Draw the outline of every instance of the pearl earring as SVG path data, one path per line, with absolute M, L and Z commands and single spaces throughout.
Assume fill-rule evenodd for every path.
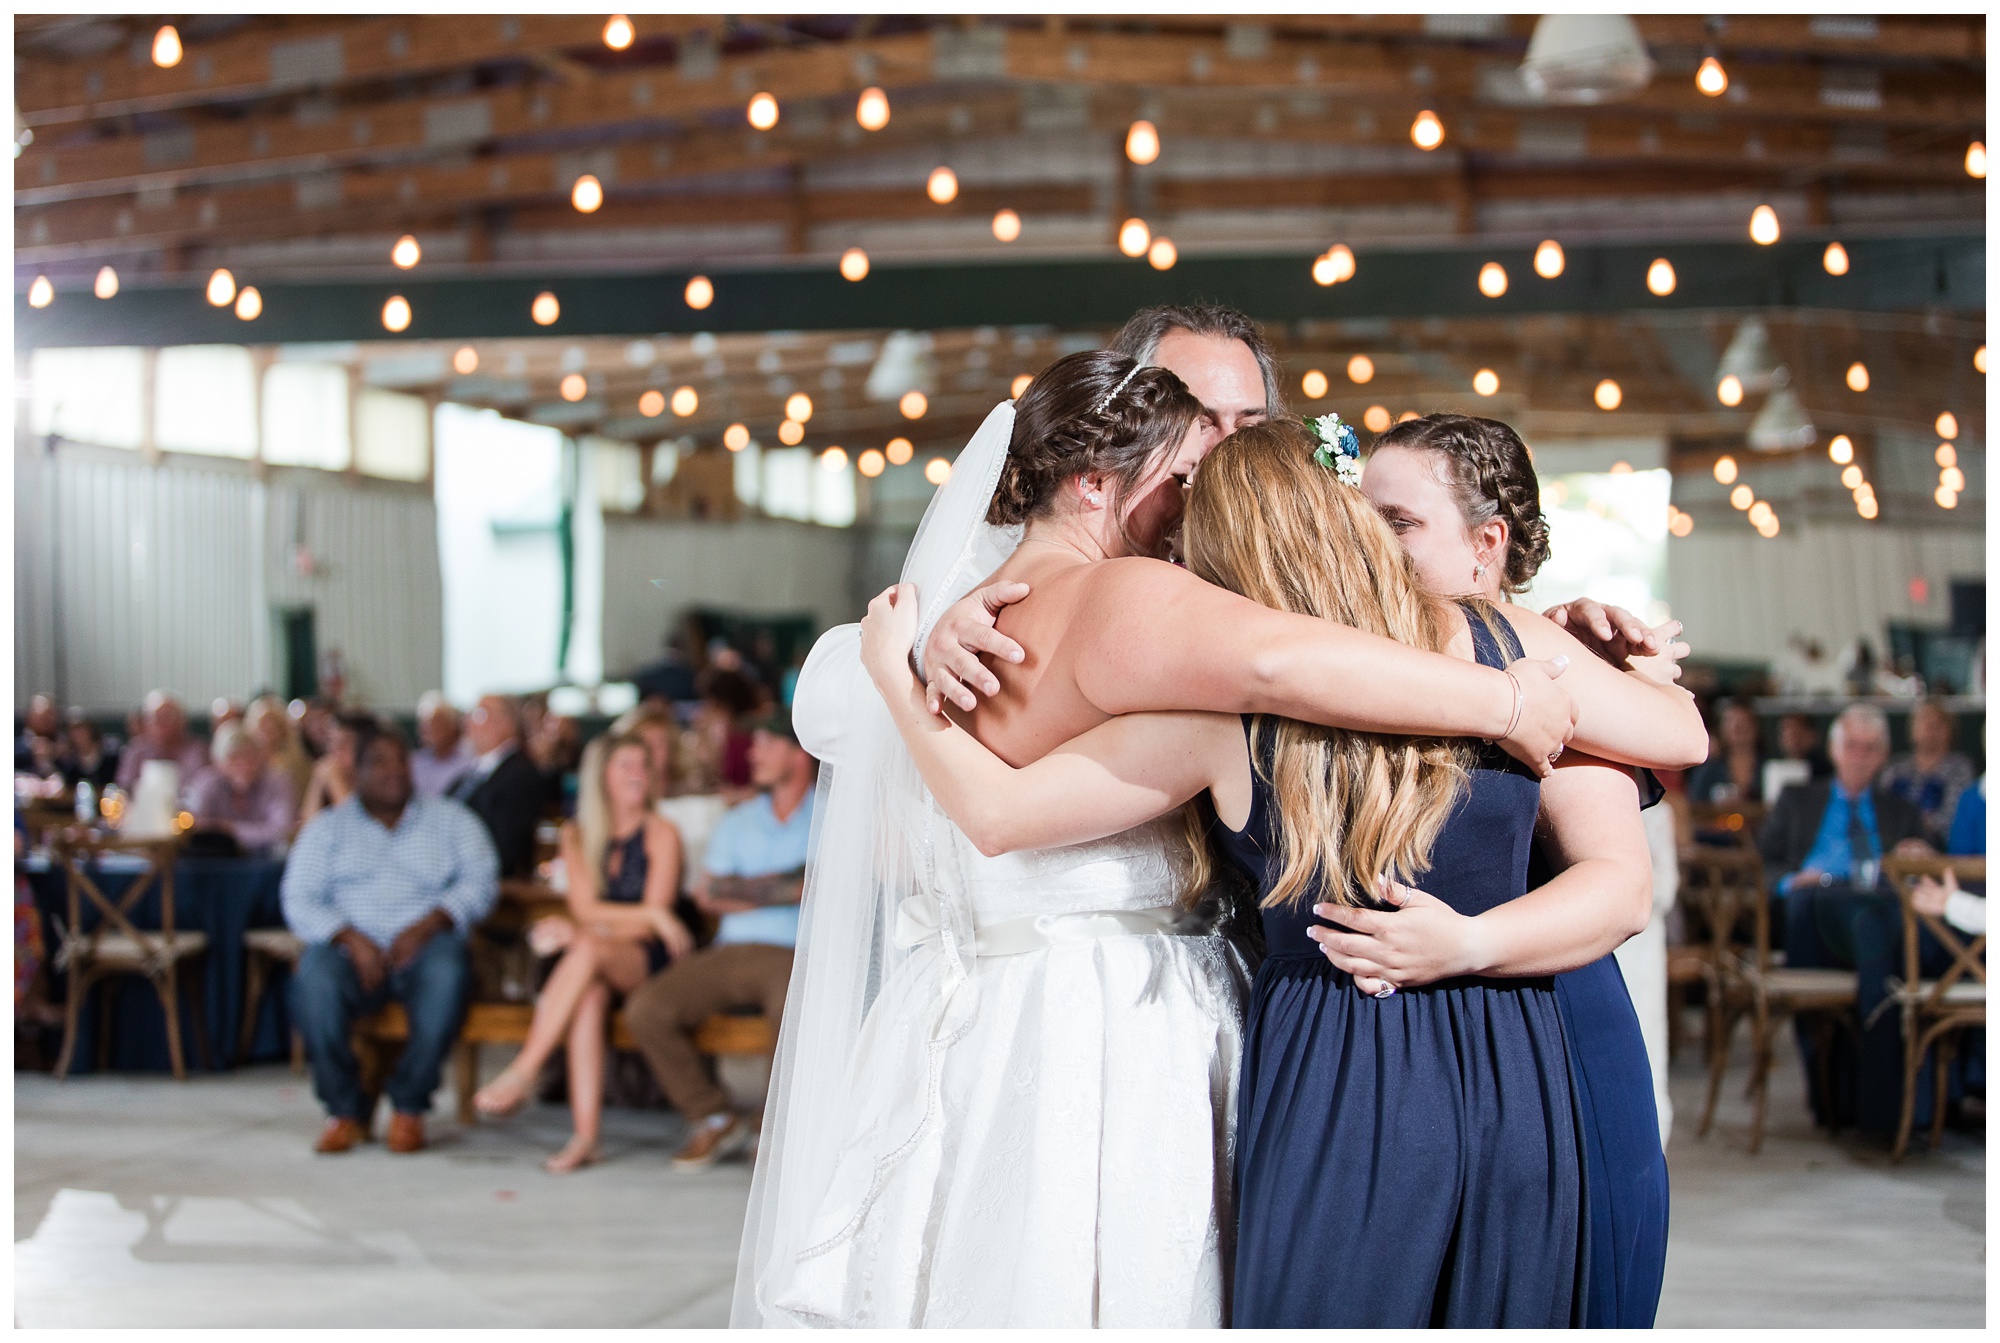
M 1474 573 L 1475 581 L 1482 579 L 1487 567 L 1484 562 L 1475 564 Z
M 1100 506 L 1103 501 L 1101 493 L 1094 491 L 1086 493 L 1086 499 L 1089 504 L 1093 506 Z

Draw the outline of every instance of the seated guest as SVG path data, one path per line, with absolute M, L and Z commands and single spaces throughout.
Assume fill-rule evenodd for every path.
M 521 720 L 517 705 L 505 696 L 489 695 L 482 698 L 468 717 L 467 734 L 476 755 L 475 763 L 453 786 L 448 795 L 466 805 L 486 826 L 497 852 L 502 878 L 530 876 L 534 867 L 536 831 L 550 798 L 543 776 L 522 749 Z
M 430 691 L 421 698 L 417 707 L 418 730 L 423 745 L 412 757 L 412 769 L 417 793 L 426 796 L 444 796 L 474 764 L 476 755 L 463 733 L 460 713 L 440 691 Z
M 703 699 L 691 724 L 694 764 L 700 783 L 697 792 L 721 791 L 735 801 L 745 800 L 754 790 L 749 759 L 749 731 L 745 724 L 764 710 L 766 702 L 762 688 L 740 672 L 720 663 L 710 667 L 703 677 Z
M 578 766 L 582 750 L 581 731 L 576 719 L 568 715 L 550 711 L 543 713 L 536 730 L 526 743 L 526 753 L 542 774 L 547 795 L 552 800 L 565 800 Z
M 330 750 L 338 711 L 330 702 L 319 696 L 309 700 L 295 699 L 289 703 L 287 711 L 297 727 L 303 746 L 316 761 L 324 757 Z
M 748 1008 L 761 1010 L 775 1032 L 779 1024 L 791 973 L 812 820 L 817 763 L 798 743 L 788 715 L 781 711 L 764 720 L 751 735 L 751 771 L 760 794 L 728 811 L 711 833 L 693 898 L 703 909 L 721 918 L 715 943 L 656 974 L 628 999 L 627 1022 L 664 1094 L 694 1129 L 673 1161 L 678 1170 L 700 1170 L 754 1143 L 754 1134 L 733 1110 L 692 1042 L 693 1031 L 710 1015 Z
M 408 746 L 394 727 L 371 724 L 356 743 L 355 791 L 349 798 L 302 831 L 287 864 L 280 889 L 287 924 L 307 945 L 294 977 L 295 1019 L 305 1042 L 316 1094 L 330 1116 L 314 1150 L 341 1153 L 368 1137 L 371 1117 L 350 1040 L 353 1022 L 395 1000 L 403 1005 L 410 1025 L 407 1046 L 385 1085 L 394 1111 L 386 1142 L 390 1152 L 411 1153 L 424 1147 L 424 1118 L 463 1020 L 471 979 L 466 933 L 490 911 L 497 897 L 496 862 L 490 840 L 476 818 L 450 800 L 413 796 Z
M 289 782 L 277 769 L 267 764 L 260 742 L 239 722 L 225 723 L 214 736 L 212 750 L 214 767 L 197 779 L 187 798 L 197 830 L 221 831 L 232 836 L 245 852 L 262 856 L 282 852 L 294 829 L 296 813 Z
M 1805 762 L 1809 767 L 1811 780 L 1820 780 L 1831 776 L 1832 766 L 1821 746 L 1820 731 L 1810 716 L 1799 712 L 1781 717 L 1778 731 L 1779 759 Z M 1776 798 L 1767 798 L 1766 802 L 1775 802 Z
M 56 759 L 60 752 L 60 725 L 54 698 L 46 694 L 36 694 L 31 699 L 21 732 L 16 741 L 16 772 L 46 777 L 54 772 Z
M 145 698 L 141 730 L 122 752 L 116 778 L 117 784 L 129 794 L 134 790 L 145 763 L 154 760 L 169 760 L 179 765 L 179 784 L 184 791 L 208 765 L 207 743 L 188 735 L 185 711 L 177 699 L 163 691 L 155 690 Z
M 114 738 L 108 742 L 83 710 L 76 708 L 69 712 L 65 726 L 62 748 L 57 758 L 57 768 L 67 786 L 73 789 L 80 783 L 87 782 L 100 793 L 115 782 L 119 758 L 118 744 Z
M 649 698 L 624 714 L 611 727 L 613 735 L 636 734 L 646 743 L 651 761 L 656 799 L 674 797 L 685 791 L 681 777 L 683 760 L 682 733 L 671 706 L 662 700 Z
M 473 1098 L 481 1113 L 497 1116 L 513 1113 L 529 1100 L 538 1071 L 557 1047 L 565 1043 L 574 1133 L 567 1145 L 544 1163 L 551 1173 L 566 1173 L 597 1160 L 606 1049 L 606 1029 L 614 993 L 623 996 L 694 949 L 695 937 L 674 909 L 682 862 L 680 838 L 672 822 L 652 811 L 656 796 L 649 748 L 636 734 L 593 740 L 576 819 L 562 826 L 561 853 L 568 879 L 567 900 L 572 917 L 544 919 L 531 930 L 530 943 L 541 954 L 562 953 L 538 996 L 528 1036 L 515 1060 Z
M 1952 749 L 1955 724 L 1950 714 L 1934 700 L 1923 701 L 1913 711 L 1910 724 L 1912 752 L 1893 761 L 1882 774 L 1882 786 L 1922 812 L 1926 836 L 1938 844 L 1944 843 L 1956 809 L 1959 795 L 1974 783 L 1976 775 L 1968 757 Z
M 217 697 L 211 702 L 210 710 L 209 727 L 211 738 L 226 724 L 241 721 L 245 716 L 245 708 L 241 703 L 224 697 Z
M 1975 785 L 1960 794 L 1947 840 L 1947 852 L 1954 855 L 1984 855 L 1986 851 L 1987 810 L 1986 805 L 1986 778 L 1982 775 Z
M 356 745 L 359 737 L 375 727 L 374 720 L 364 714 L 343 713 L 333 716 L 326 734 L 327 748 L 314 765 L 300 810 L 300 822 L 302 826 L 320 814 L 344 803 L 353 792 L 356 769 Z
M 302 806 L 312 780 L 314 762 L 299 740 L 299 734 L 282 701 L 277 696 L 266 695 L 254 700 L 245 717 L 245 725 L 263 748 L 267 763 L 283 777 L 290 788 L 295 811 Z
M 1760 802 L 1764 759 L 1757 718 L 1749 703 L 1740 699 L 1727 702 L 1721 710 L 1720 725 L 1709 760 L 1691 772 L 1686 789 L 1690 801 L 1708 803 Z

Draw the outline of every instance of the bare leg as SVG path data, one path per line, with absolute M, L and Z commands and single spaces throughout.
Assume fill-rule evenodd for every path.
M 475 1095 L 474 1105 L 483 1114 L 498 1116 L 512 1113 L 526 1103 L 538 1071 L 567 1033 L 582 996 L 597 982 L 599 942 L 584 936 L 572 942 L 545 983 L 536 1003 L 528 1036 L 517 1056 L 498 1076 Z
M 601 1122 L 603 1082 L 606 1049 L 605 1024 L 611 992 L 601 980 L 592 982 L 578 1001 L 570 1026 L 567 1050 L 567 1069 L 574 1133 L 568 1144 L 544 1164 L 551 1173 L 567 1173 L 596 1160 Z

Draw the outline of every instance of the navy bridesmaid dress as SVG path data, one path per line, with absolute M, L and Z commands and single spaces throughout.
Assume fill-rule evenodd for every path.
M 1580 1323 L 1586 1251 L 1580 1117 L 1553 978 L 1457 979 L 1373 999 L 1329 963 L 1307 933 L 1315 891 L 1295 903 L 1262 910 L 1267 956 L 1253 984 L 1238 1111 L 1237 1168 L 1238 1228 L 1232 1311 L 1236 1327 L 1568 1327 Z M 1502 753 L 1486 752 L 1441 834 L 1420 887 L 1468 916 L 1524 894 L 1539 800 L 1538 782 Z M 1266 893 L 1281 866 L 1270 787 L 1258 777 L 1249 822 L 1241 834 L 1216 826 L 1228 856 Z M 1476 615 L 1470 622 L 1480 662 L 1495 666 L 1510 660 Z

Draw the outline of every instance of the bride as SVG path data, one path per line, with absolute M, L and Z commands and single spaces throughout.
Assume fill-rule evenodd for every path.
M 802 678 L 797 721 L 829 766 L 795 969 L 745 1234 L 734 1319 L 738 1324 L 1215 1326 L 1225 1320 L 1231 1225 L 1229 1146 L 1246 968 L 1208 915 L 1181 918 L 1165 835 L 1149 827 L 1088 845 L 1001 857 L 982 856 L 933 805 L 873 690 L 844 695 L 824 664 L 846 654 L 824 639 Z M 921 592 L 923 631 L 993 568 L 1034 588 L 1009 614 L 1012 631 L 1045 655 L 1003 670 L 1003 694 L 971 718 L 974 731 L 1005 758 L 1024 762 L 1119 711 L 1173 707 L 1276 713 L 1353 729 L 1488 736 L 1543 772 L 1572 730 L 1572 706 L 1544 663 L 1518 662 L 1502 673 L 1258 605 L 1151 559 L 1178 518 L 1182 483 L 1202 451 L 1200 407 L 1172 374 L 1106 351 L 1063 359 L 987 420 L 926 515 L 903 573 Z M 1594 662 L 1588 672 L 1600 755 L 1633 757 L 1630 715 L 1604 710 L 1617 696 L 1649 694 Z M 1136 600 L 1154 618 L 1121 648 L 1103 646 L 1109 612 Z M 1172 684 L 1173 703 L 1120 700 L 1123 683 Z

